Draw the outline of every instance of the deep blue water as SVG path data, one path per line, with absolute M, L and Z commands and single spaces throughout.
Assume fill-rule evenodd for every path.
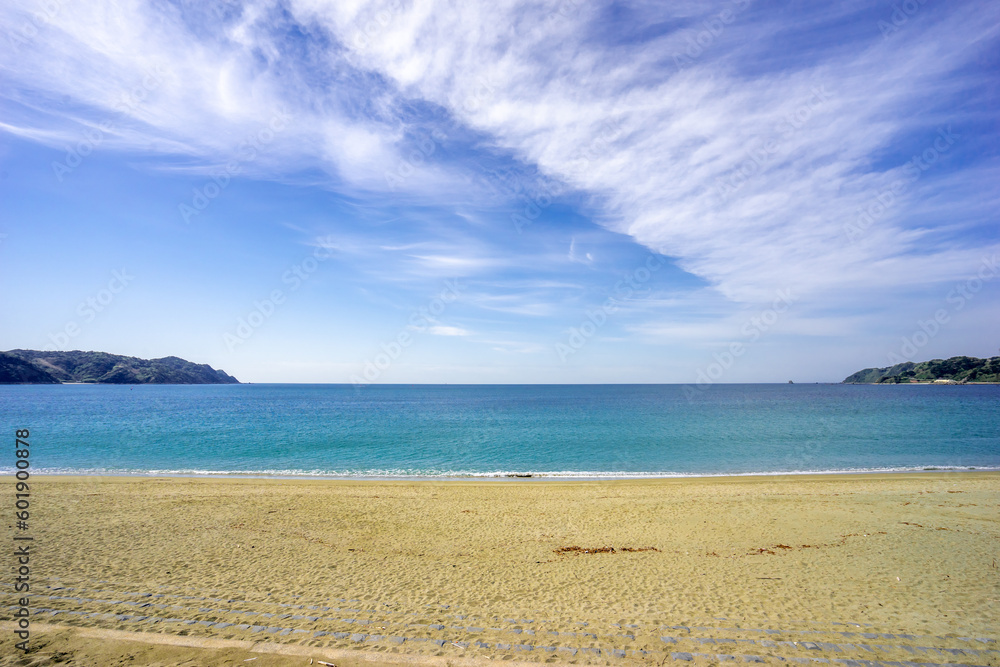
M 941 468 L 1000 468 L 1000 386 L 715 385 L 690 397 L 682 385 L 370 386 L 359 390 L 350 385 L 259 385 L 135 386 L 56 385 L 0 386 L 0 416 L 12 445 L 0 459 L 0 470 L 12 471 L 14 429 L 30 428 L 33 472 L 319 475 L 328 476 L 450 476 L 524 473 L 575 476 L 712 474 Z

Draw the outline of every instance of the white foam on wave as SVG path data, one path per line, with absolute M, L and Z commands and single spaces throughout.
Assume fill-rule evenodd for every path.
M 428 479 L 432 480 L 465 479 L 491 480 L 546 479 L 644 479 L 677 478 L 751 477 L 760 476 L 861 474 L 931 472 L 969 472 L 1000 471 L 1000 467 L 982 466 L 952 466 L 929 465 L 923 466 L 836 469 L 708 472 L 640 471 L 571 471 L 497 470 L 493 471 L 393 469 L 337 470 L 256 469 L 252 470 L 213 470 L 190 468 L 166 469 L 93 468 L 33 468 L 32 475 L 88 476 L 183 477 L 257 478 L 371 479 Z M 0 474 L 14 474 L 15 468 L 0 468 Z

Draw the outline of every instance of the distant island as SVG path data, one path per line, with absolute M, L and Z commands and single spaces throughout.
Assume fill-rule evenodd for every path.
M 945 360 L 937 359 L 917 363 L 906 362 L 883 368 L 869 368 L 856 372 L 845 379 L 842 383 L 863 384 L 937 383 L 946 384 L 991 383 L 1000 383 L 1000 357 L 993 357 L 986 359 L 963 356 L 957 356 Z
M 205 364 L 196 364 L 174 356 L 148 360 L 138 358 L 91 351 L 41 351 L 16 349 L 0 353 L 0 384 L 48 384 L 71 383 L 116 384 L 239 384 L 238 380 L 221 370 L 216 370 Z

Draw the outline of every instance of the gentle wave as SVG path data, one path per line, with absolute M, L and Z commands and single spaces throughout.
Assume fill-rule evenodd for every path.
M 171 469 L 69 468 L 37 468 L 30 470 L 33 475 L 88 476 L 129 476 L 142 477 L 159 476 L 182 477 L 358 479 L 398 479 L 403 480 L 444 479 L 657 479 L 773 476 L 790 475 L 817 475 L 940 472 L 985 472 L 1000 471 L 1000 467 L 978 466 L 927 466 L 800 470 L 786 470 L 709 473 L 609 471 L 519 471 L 509 470 L 485 471 L 468 471 L 454 470 L 444 471 L 401 469 L 378 469 L 354 471 L 336 470 L 227 470 Z M 0 468 L 0 474 L 14 474 L 15 468 Z

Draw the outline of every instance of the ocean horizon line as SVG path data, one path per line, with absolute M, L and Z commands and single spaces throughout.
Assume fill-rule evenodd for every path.
M 5 386 L 32 386 L 47 387 L 68 385 L 73 386 L 122 386 L 139 387 L 154 386 L 158 387 L 169 386 L 211 386 L 228 387 L 252 385 L 267 386 L 337 386 L 362 388 L 377 387 L 410 387 L 417 386 L 440 387 L 518 387 L 547 387 L 552 386 L 565 387 L 586 386 L 590 387 L 613 386 L 709 386 L 716 385 L 735 386 L 782 385 L 795 384 L 808 385 L 877 384 L 875 383 L 845 383 L 837 381 L 808 381 L 790 382 L 786 381 L 756 382 L 728 382 L 714 381 L 710 384 L 700 383 L 696 382 L 651 382 L 641 383 L 617 382 L 595 383 L 538 383 L 522 382 L 500 383 L 452 383 L 430 382 L 372 383 L 361 384 L 350 382 L 256 382 L 218 383 L 108 383 L 86 382 L 63 382 L 56 384 L 11 384 Z M 928 383 L 900 383 L 904 384 L 923 385 Z M 970 384 L 999 384 L 997 383 L 966 383 Z M 947 386 L 940 383 L 936 386 Z
M 707 388 L 718 385 L 731 387 L 744 386 L 828 385 L 847 386 L 991 386 L 1000 385 L 1000 382 L 947 382 L 924 381 L 893 383 L 826 381 L 775 381 L 731 382 L 713 381 L 709 383 L 695 381 L 691 382 L 659 382 L 545 383 L 517 382 L 503 383 L 451 383 L 429 382 L 373 383 L 360 384 L 351 382 L 260 382 L 248 381 L 232 383 L 124 383 L 62 382 L 54 384 L 9 384 L 4 386 L 52 387 L 57 386 L 165 387 L 211 386 L 226 387 L 248 386 L 343 387 L 352 387 L 358 390 L 363 390 L 375 387 L 586 387 L 690 387 Z

